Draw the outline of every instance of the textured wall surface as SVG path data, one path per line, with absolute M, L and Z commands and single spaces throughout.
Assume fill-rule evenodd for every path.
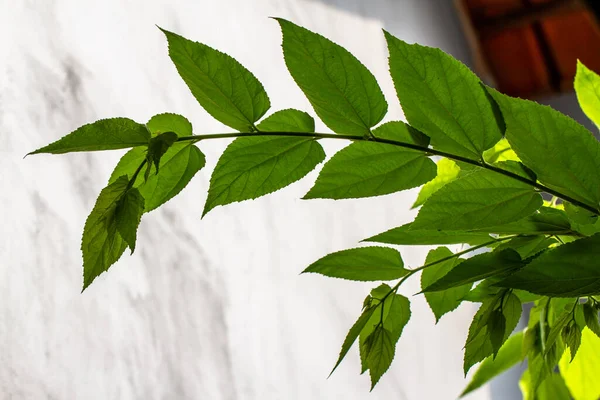
M 408 221 L 415 213 L 409 209 L 416 191 L 354 201 L 299 200 L 311 185 L 316 173 L 285 190 L 260 199 L 218 208 L 200 220 L 210 173 L 227 141 L 201 144 L 208 163 L 181 195 L 143 218 L 135 255 L 126 255 L 82 294 L 80 236 L 85 218 L 123 151 L 23 158 L 24 154 L 100 117 L 126 116 L 142 122 L 157 113 L 168 111 L 188 116 L 197 134 L 228 131 L 200 108 L 168 59 L 165 40 L 154 23 L 233 55 L 263 82 L 275 110 L 292 107 L 313 111 L 286 71 L 281 52 L 279 27 L 268 16 L 282 16 L 327 36 L 351 50 L 378 76 L 390 106 L 386 121 L 403 117 L 387 72 L 387 53 L 381 27 L 406 40 L 440 47 L 463 59 L 467 56 L 449 2 L 416 0 L 325 1 L 307 0 L 102 0 L 0 0 L 0 293 L 0 398 L 5 399 L 412 399 L 454 399 L 462 388 L 462 348 L 475 307 L 467 303 L 456 315 L 445 316 L 437 326 L 422 296 L 411 297 L 413 315 L 397 348 L 394 366 L 370 395 L 368 376 L 359 376 L 359 361 L 355 348 L 332 377 L 326 380 L 348 328 L 352 325 L 371 286 L 313 276 L 297 275 L 306 265 L 325 254 L 356 245 L 359 240 Z M 405 263 L 412 267 L 422 264 L 427 248 L 403 248 Z M 401 292 L 410 296 L 418 291 L 417 279 L 409 281 Z M 341 147 L 340 143 L 324 143 L 329 155 Z M 488 399 L 487 388 L 469 398 Z

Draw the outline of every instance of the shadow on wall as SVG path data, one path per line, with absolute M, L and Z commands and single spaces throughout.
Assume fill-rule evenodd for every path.
M 453 0 L 309 0 L 302 0 L 309 2 L 320 2 L 367 18 L 381 21 L 383 27 L 391 33 L 409 42 L 417 42 L 421 44 L 439 48 L 451 54 L 472 68 L 472 61 L 471 54 L 455 9 Z M 569 93 L 537 100 L 541 103 L 547 104 L 573 118 L 585 126 L 600 138 L 599 132 L 581 111 L 574 93 Z

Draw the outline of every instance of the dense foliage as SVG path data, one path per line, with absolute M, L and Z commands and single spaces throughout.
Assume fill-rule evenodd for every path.
M 369 371 L 373 388 L 392 363 L 396 344 L 411 316 L 409 299 L 396 292 L 403 282 L 420 271 L 422 291 L 437 321 L 466 301 L 482 303 L 470 326 L 465 346 L 464 372 L 481 363 L 464 393 L 469 393 L 525 358 L 528 366 L 520 383 L 526 399 L 597 399 L 600 395 L 600 324 L 598 320 L 600 279 L 600 143 L 586 128 L 555 110 L 530 101 L 506 96 L 486 86 L 463 64 L 438 49 L 406 43 L 386 32 L 390 70 L 398 97 L 408 122 L 392 121 L 380 124 L 388 111 L 386 101 L 373 74 L 347 50 L 319 35 L 283 19 L 277 19 L 283 32 L 283 54 L 290 73 L 312 105 L 315 113 L 334 133 L 315 133 L 315 122 L 308 113 L 288 108 L 263 117 L 270 108 L 270 100 L 259 80 L 232 57 L 165 30 L 170 57 L 195 98 L 210 115 L 238 132 L 194 136 L 191 124 L 183 116 L 167 113 L 154 116 L 144 125 L 126 118 L 105 119 L 84 126 L 34 153 L 60 153 L 131 148 L 119 162 L 86 221 L 82 240 L 84 289 L 121 257 L 126 248 L 135 249 L 137 228 L 144 213 L 155 209 L 178 194 L 206 163 L 197 145 L 208 139 L 235 138 L 221 156 L 211 177 L 204 214 L 216 207 L 269 194 L 299 180 L 327 158 L 319 140 L 342 139 L 352 142 L 327 160 L 306 198 L 344 199 L 377 196 L 423 186 L 414 207 L 421 207 L 414 221 L 364 240 L 387 245 L 469 245 L 467 249 L 456 253 L 444 246 L 431 249 L 423 266 L 407 270 L 398 249 L 388 246 L 364 246 L 329 254 L 307 267 L 305 271 L 348 280 L 381 282 L 366 296 L 360 315 L 346 336 L 334 370 L 357 340 L 363 371 Z M 600 124 L 600 77 L 579 63 L 575 86 L 583 110 L 596 124 Z M 521 317 L 523 303 L 533 303 L 527 329 L 513 333 Z

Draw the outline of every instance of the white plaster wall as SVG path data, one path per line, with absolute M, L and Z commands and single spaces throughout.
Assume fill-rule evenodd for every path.
M 181 112 L 191 120 L 197 134 L 230 131 L 207 115 L 191 96 L 167 56 L 165 40 L 156 24 L 229 53 L 250 69 L 263 82 L 275 110 L 291 107 L 314 111 L 287 73 L 281 53 L 279 27 L 268 16 L 282 16 L 327 36 L 351 50 L 377 75 L 390 105 L 386 121 L 402 117 L 389 75 L 382 26 L 403 39 L 441 47 L 464 59 L 467 49 L 456 47 L 456 30 L 448 29 L 449 2 L 388 0 L 323 2 L 304 0 L 102 0 L 0 0 L 0 366 L 0 399 L 454 399 L 462 388 L 462 348 L 474 307 L 468 304 L 454 315 L 444 317 L 437 326 L 422 296 L 411 297 L 413 316 L 398 345 L 394 365 L 370 395 L 368 376 L 359 376 L 359 359 L 355 348 L 332 377 L 326 380 L 348 328 L 352 325 L 371 286 L 298 273 L 307 265 L 329 252 L 355 246 L 359 240 L 411 220 L 415 212 L 408 210 L 417 192 L 409 191 L 378 198 L 348 201 L 299 201 L 316 177 L 316 172 L 285 190 L 261 199 L 218 208 L 200 220 L 210 174 L 226 141 L 201 144 L 208 163 L 182 194 L 142 220 L 136 254 L 125 256 L 81 295 L 82 274 L 79 244 L 84 221 L 122 151 L 22 158 L 26 153 L 96 119 L 125 115 L 142 123 L 157 112 Z M 427 248 L 402 248 L 405 263 L 415 268 L 424 260 Z M 411 296 L 419 290 L 418 279 L 409 281 L 401 292 Z M 486 388 L 471 396 L 472 400 L 490 398 Z M 327 153 L 332 154 L 341 144 L 324 142 Z

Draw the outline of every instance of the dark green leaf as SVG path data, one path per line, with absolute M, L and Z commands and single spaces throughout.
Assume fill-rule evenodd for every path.
M 376 306 L 372 306 L 368 305 L 355 323 L 350 329 L 342 345 L 339 357 L 337 361 L 330 374 L 331 375 L 339 365 L 342 361 L 359 335 L 362 330 L 365 326 L 371 317 L 373 313 L 377 308 Z M 372 299 L 370 295 L 364 300 Z
M 476 363 L 493 354 L 494 350 L 490 336 L 489 331 L 486 327 L 489 322 L 492 312 L 500 308 L 500 303 L 502 303 L 501 311 L 505 319 L 505 334 L 502 341 L 505 341 L 515 328 L 520 318 L 522 310 L 520 300 L 513 294 L 500 294 L 494 298 L 485 301 L 477 312 L 469 329 L 469 333 L 465 347 L 464 368 L 465 374 Z
M 600 338 L 600 325 L 598 315 L 598 307 L 594 306 L 589 301 L 583 305 L 583 309 L 586 326 L 597 336 Z
M 84 280 L 83 289 L 85 290 L 99 274 L 105 271 L 120 258 L 127 246 L 117 227 L 116 209 L 118 203 L 125 193 L 128 187 L 129 179 L 125 176 L 121 176 L 102 190 L 98 197 L 95 205 L 85 223 L 81 246 L 83 257 Z
M 99 120 L 93 123 L 84 125 L 71 133 L 56 141 L 28 154 L 50 153 L 55 154 L 59 154 L 71 152 L 93 151 L 119 149 L 138 146 L 147 144 L 150 134 L 145 126 L 127 118 L 114 118 Z
M 234 59 L 227 55 L 200 43 L 191 41 L 179 35 L 162 29 L 166 36 L 169 46 L 169 55 L 180 75 L 187 85 L 194 96 L 203 108 L 216 119 L 226 125 L 240 131 L 252 131 L 255 122 L 263 116 L 270 107 L 270 101 L 262 85 L 253 74 Z
M 563 341 L 569 349 L 572 362 L 575 357 L 581 344 L 582 333 L 577 324 L 571 323 L 566 326 L 561 333 Z
M 427 199 L 445 185 L 457 179 L 461 170 L 455 162 L 446 158 L 441 158 L 437 164 L 437 174 L 435 178 L 424 185 L 421 189 L 417 198 L 412 207 L 415 208 L 424 204 Z
M 431 292 L 425 293 L 425 297 L 430 307 L 436 318 L 436 324 L 443 315 L 455 309 L 459 306 L 463 298 L 470 292 L 471 284 L 465 285 L 438 292 Z M 421 276 L 421 286 L 423 289 L 447 274 L 462 260 L 457 256 L 424 269 Z M 425 262 L 426 265 L 454 255 L 447 247 L 440 247 L 429 252 Z
M 350 249 L 332 253 L 315 262 L 303 271 L 303 273 L 311 272 L 321 274 L 326 276 L 359 281 L 384 281 L 397 279 L 405 275 L 409 272 L 403 268 L 403 262 L 399 252 L 393 249 L 384 247 L 359 247 L 361 248 Z
M 572 319 L 573 318 L 571 310 L 563 310 L 556 320 L 554 322 L 550 328 L 545 344 L 546 352 L 552 348 L 556 342 L 560 335 L 563 330 Z
M 395 349 L 395 343 L 392 337 L 392 333 L 382 326 L 378 326 L 372 334 L 366 339 L 367 347 L 367 365 L 368 365 L 371 378 L 371 391 L 375 386 L 380 378 L 389 368 L 394 357 Z
M 430 197 L 420 210 L 418 215 L 412 225 L 412 229 L 469 230 L 500 225 L 516 221 L 534 213 L 543 203 L 541 196 L 531 186 L 488 170 L 478 170 L 445 185 Z
M 258 130 L 264 132 L 314 132 L 315 128 L 315 123 L 313 118 L 308 113 L 293 109 L 287 109 L 279 111 L 266 118 L 257 125 Z
M 439 291 L 468 284 L 494 276 L 507 273 L 521 268 L 524 264 L 517 252 L 511 249 L 505 249 L 503 250 L 480 254 L 463 261 L 442 277 L 424 289 L 422 290 L 425 292 Z
M 600 76 L 593 71 L 587 68 L 582 62 L 578 60 L 577 65 L 577 70 L 575 78 L 574 86 L 579 103 L 581 108 L 591 121 L 592 121 L 598 126 L 600 126 Z
M 404 225 L 387 231 L 362 241 L 385 243 L 399 245 L 436 245 L 466 243 L 476 245 L 491 241 L 492 239 L 488 234 L 475 232 L 461 231 L 416 230 L 412 230 L 412 222 Z
M 498 286 L 522 289 L 534 293 L 555 297 L 581 297 L 600 293 L 600 233 L 590 237 L 577 240 L 547 251 L 536 258 L 524 268 L 512 275 L 497 284 Z
M 152 117 L 146 124 L 147 129 L 150 131 L 153 137 L 168 132 L 174 132 L 180 137 L 193 135 L 193 129 L 191 123 L 184 117 L 180 115 L 171 113 L 164 113 L 162 114 L 158 114 Z
M 573 233 L 568 219 L 564 211 L 548 207 L 541 207 L 538 211 L 518 221 L 499 226 L 477 229 L 478 232 L 502 234 L 537 235 L 546 234 L 550 235 L 565 234 L 569 234 Z
M 144 199 L 137 188 L 128 189 L 118 202 L 115 211 L 116 227 L 117 231 L 130 248 L 132 253 L 134 252 L 138 227 L 144 210 Z
M 506 318 L 503 313 L 499 310 L 494 310 L 491 314 L 488 321 L 487 328 L 487 332 L 489 336 L 493 351 L 494 359 L 504 342 L 504 338 L 506 333 Z
M 584 225 L 595 224 L 598 220 L 598 216 L 584 209 L 574 205 L 569 202 L 563 202 L 565 212 L 570 220 L 578 224 Z
M 540 181 L 550 187 L 596 208 L 600 202 L 600 176 L 597 172 L 600 168 L 600 143 L 587 129 L 572 119 L 550 108 L 531 101 L 508 97 L 492 89 L 488 89 L 500 106 L 507 125 L 506 137 L 514 150 L 525 165 L 535 172 Z
M 417 145 L 426 148 L 429 146 L 430 138 L 421 132 L 407 124 L 401 121 L 391 121 L 383 124 L 374 129 L 372 133 L 374 137 L 381 139 Z
M 480 83 L 479 78 L 460 62 L 438 49 L 421 46 L 416 44 L 410 45 L 385 32 L 390 56 L 390 70 L 404 114 L 411 125 L 431 137 L 434 148 L 467 157 L 476 160 L 480 160 L 483 152 L 491 147 L 501 139 L 502 134 L 495 117 L 493 107 Z
M 156 169 L 156 174 L 158 174 L 160 165 L 160 161 L 167 151 L 176 141 L 178 136 L 175 132 L 166 132 L 160 134 L 157 136 L 150 139 L 148 146 L 146 160 L 147 158 L 147 165 L 146 169 L 145 178 L 147 180 L 150 174 L 151 168 L 153 164 Z
M 189 182 L 193 177 L 205 164 L 205 158 L 198 148 L 191 143 L 179 142 L 170 147 L 161 159 L 162 166 L 159 173 L 150 175 L 146 182 L 141 174 L 137 178 L 134 187 L 138 188 L 145 200 L 145 213 L 155 209 L 177 195 Z M 146 148 L 138 147 L 131 150 L 122 157 L 112 174 L 109 183 L 115 182 L 119 176 L 126 175 L 131 180 L 136 170 L 146 157 Z
M 221 156 L 212 175 L 207 199 L 203 215 L 217 206 L 259 197 L 280 189 L 302 178 L 324 160 L 325 154 L 319 143 L 309 138 L 265 136 L 239 137 L 230 144 Z
M 523 360 L 521 349 L 524 335 L 521 331 L 511 336 L 501 348 L 496 357 L 487 357 L 481 364 L 466 387 L 461 394 L 461 397 L 479 388 L 497 376 L 501 374 L 510 368 Z
M 366 67 L 344 48 L 317 34 L 283 19 L 277 19 L 281 26 L 283 37 L 283 49 L 285 62 L 290 73 L 304 93 L 323 122 L 334 132 L 347 134 L 362 135 L 369 134 L 370 128 L 380 122 L 387 111 L 387 103 L 375 78 Z
M 386 144 L 360 141 L 351 144 L 337 153 L 325 164 L 318 177 L 314 186 L 304 197 L 305 199 L 318 198 L 344 199 L 376 196 L 388 194 L 422 185 L 435 177 L 436 169 L 435 164 L 421 153 L 413 150 L 396 147 Z
M 545 249 L 558 242 L 555 239 L 539 235 L 541 236 L 522 236 L 516 237 L 507 242 L 501 244 L 495 249 L 497 251 L 510 248 L 518 252 L 522 259 L 526 259 L 537 254 Z

